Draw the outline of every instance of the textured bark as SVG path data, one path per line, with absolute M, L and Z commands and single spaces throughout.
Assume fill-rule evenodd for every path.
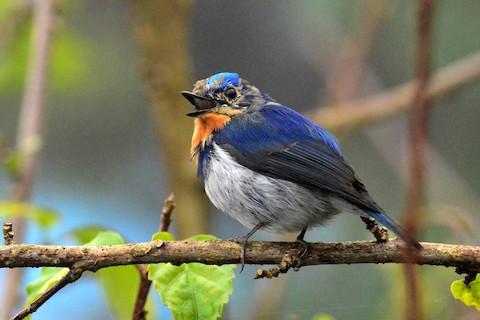
M 237 243 L 230 241 L 200 241 L 196 242 L 180 241 L 173 241 L 165 242 L 159 240 L 150 242 L 105 246 L 66 246 L 15 244 L 7 246 L 0 246 L 0 267 L 71 267 L 80 263 L 85 270 L 95 271 L 101 268 L 120 265 L 141 264 L 167 262 L 177 265 L 184 263 L 197 262 L 208 264 L 234 264 L 240 262 L 240 247 Z M 422 243 L 424 250 L 419 251 L 405 247 L 401 241 L 391 240 L 385 244 L 379 244 L 367 241 L 332 243 L 311 243 L 308 255 L 301 261 L 303 265 L 374 263 L 401 263 L 412 262 L 421 265 L 433 265 L 459 268 L 465 272 L 470 271 L 480 271 L 480 246 L 470 246 L 429 243 Z M 302 246 L 296 243 L 282 242 L 254 242 L 248 242 L 245 259 L 246 264 L 276 264 L 280 262 L 285 253 L 295 249 L 302 250 Z M 417 257 L 412 260 L 412 251 Z

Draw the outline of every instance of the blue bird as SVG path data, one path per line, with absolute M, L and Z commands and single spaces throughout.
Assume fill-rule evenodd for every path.
M 206 194 L 216 207 L 240 222 L 250 230 L 244 237 L 237 239 L 242 245 L 242 265 L 247 240 L 259 229 L 275 233 L 300 232 L 296 240 L 306 245 L 304 238 L 306 229 L 323 225 L 339 212 L 352 212 L 364 217 L 370 216 L 394 232 L 408 244 L 419 249 L 422 247 L 374 201 L 356 173 L 343 157 L 333 135 L 308 119 L 291 109 L 280 104 L 235 73 L 222 72 L 203 80 L 197 81 L 192 92 L 182 91 L 183 96 L 194 106 L 195 111 L 187 115 L 195 117 L 191 152 L 198 165 L 198 175 L 204 181 Z

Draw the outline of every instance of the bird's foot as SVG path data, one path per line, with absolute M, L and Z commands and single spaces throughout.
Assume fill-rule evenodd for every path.
M 265 223 L 259 223 L 253 227 L 245 236 L 241 237 L 235 237 L 229 240 L 235 242 L 239 244 L 241 247 L 240 259 L 241 267 L 240 273 L 244 270 L 245 262 L 245 251 L 246 253 L 247 240 L 259 229 L 265 226 Z
M 302 239 L 297 238 L 295 242 L 300 244 L 303 248 L 299 253 L 298 256 L 298 258 L 302 259 L 307 255 L 309 248 L 309 242 L 306 241 Z
M 235 242 L 240 245 L 241 249 L 240 256 L 240 262 L 241 266 L 240 273 L 244 270 L 245 262 L 245 256 L 247 243 L 248 237 L 237 237 L 239 236 L 228 239 L 228 241 L 231 241 Z

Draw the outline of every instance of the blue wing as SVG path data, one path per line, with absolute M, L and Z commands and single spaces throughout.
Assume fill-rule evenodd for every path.
M 229 152 L 239 163 L 255 171 L 272 177 L 297 183 L 329 193 L 336 195 L 365 210 L 384 212 L 381 208 L 374 202 L 350 165 L 346 162 L 341 154 L 333 136 L 325 130 L 291 109 L 278 105 L 270 105 L 257 112 L 243 114 L 234 118 L 225 128 L 214 134 L 214 141 Z
M 400 236 L 403 240 L 421 250 L 421 245 L 416 241 L 397 223 L 385 214 L 384 210 L 374 201 L 353 169 L 342 156 L 333 136 L 325 130 L 291 109 L 276 104 L 267 106 L 256 112 L 246 113 L 233 118 L 227 126 L 214 134 L 214 141 L 229 152 L 240 164 L 252 170 L 268 176 L 293 182 L 340 197 L 355 205 Z

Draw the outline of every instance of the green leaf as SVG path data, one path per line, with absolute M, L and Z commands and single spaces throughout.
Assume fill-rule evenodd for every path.
M 480 312 L 480 274 L 477 274 L 476 279 L 467 285 L 466 285 L 463 280 L 458 280 L 453 282 L 451 286 L 451 292 L 454 298 L 462 301 L 465 305 L 470 306 L 475 306 Z
M 314 320 L 334 320 L 334 319 L 331 315 L 325 314 L 321 313 L 323 314 L 317 314 L 311 319 Z
M 200 234 L 199 234 L 186 239 L 186 241 L 206 241 L 217 240 L 218 238 L 212 235 Z
M 94 277 L 100 287 L 104 292 L 109 308 L 115 316 L 116 319 L 130 319 L 132 315 L 135 302 L 138 291 L 140 280 L 139 273 L 134 265 L 113 267 L 98 270 Z M 88 246 L 113 245 L 124 244 L 125 242 L 121 235 L 115 232 L 109 231 L 98 231 L 96 236 L 85 244 Z M 92 227 L 88 228 L 84 228 L 81 232 L 77 233 L 79 237 L 85 240 L 91 237 L 91 233 L 95 231 L 95 228 Z
M 158 240 L 171 241 L 175 240 L 173 235 L 167 232 L 162 232 L 164 231 L 156 233 L 152 236 L 152 241 L 154 240 Z
M 5 167 L 7 171 L 11 176 L 15 177 L 19 172 L 23 164 L 25 158 L 32 154 L 41 150 L 43 144 L 41 136 L 37 135 L 29 138 L 28 140 L 24 141 L 24 146 L 21 152 L 17 150 L 10 153 L 8 155 L 3 161 Z
M 76 228 L 69 232 L 69 235 L 73 236 L 79 243 L 84 244 L 89 242 L 93 240 L 98 234 L 99 233 L 103 231 L 107 231 L 108 230 L 104 227 L 95 225 L 87 225 Z
M 55 35 L 55 41 L 52 41 L 51 51 L 49 64 L 51 84 L 56 92 L 64 92 L 70 95 L 76 94 L 79 95 L 83 93 L 83 89 L 91 84 L 90 80 L 95 71 L 91 67 L 90 61 L 93 59 L 93 51 L 90 43 L 71 30 L 67 24 L 63 24 L 61 28 L 57 28 Z M 3 49 L 1 53 L 0 66 L 0 86 L 3 94 L 15 92 L 22 88 L 25 81 L 28 60 L 30 55 L 32 42 L 32 25 L 31 21 L 27 21 L 16 30 L 11 39 Z M 0 20 L 4 11 L 13 11 L 8 8 L 4 10 L 0 7 Z M 1 1 L 1 3 L 14 3 L 17 1 Z
M 97 234 L 92 240 L 84 244 L 87 246 L 95 246 L 110 245 L 114 245 L 125 244 L 125 242 L 122 236 L 116 232 L 110 231 L 101 231 L 97 233 Z
M 59 219 L 59 215 L 55 210 L 22 202 L 15 202 L 8 201 L 4 202 L 0 202 L 0 217 L 11 219 L 20 218 L 26 218 L 36 222 L 40 226 L 44 228 L 48 228 L 55 224 Z
M 138 291 L 140 280 L 139 272 L 132 264 L 127 266 L 122 266 L 106 268 L 98 270 L 95 274 L 95 279 L 98 283 L 101 290 L 105 293 L 105 297 L 108 302 L 109 308 L 115 316 L 110 318 L 121 319 L 131 319 Z
M 183 264 L 180 266 L 175 266 L 169 263 L 161 263 L 148 265 L 149 278 L 154 284 L 155 290 L 160 293 L 163 302 L 171 311 L 175 319 L 217 319 L 222 315 L 223 305 L 227 303 L 230 295 L 233 291 L 232 280 L 234 277 L 234 271 L 235 265 L 227 265 L 219 266 L 196 263 Z M 213 240 L 217 238 L 205 234 L 186 239 L 190 241 L 203 240 Z
M 26 290 L 27 295 L 27 299 L 26 306 L 30 304 L 43 294 L 55 284 L 69 272 L 69 268 L 67 268 L 42 267 L 40 277 L 36 280 L 27 285 Z
M 21 165 L 21 158 L 18 152 L 12 152 L 3 160 L 3 164 L 7 172 L 12 176 L 16 176 L 18 173 L 20 169 Z
M 10 17 L 10 15 L 15 13 L 14 11 L 18 5 L 19 4 L 14 1 L 1 1 L 0 4 L 0 23 L 4 23 L 4 20 L 9 17 Z

